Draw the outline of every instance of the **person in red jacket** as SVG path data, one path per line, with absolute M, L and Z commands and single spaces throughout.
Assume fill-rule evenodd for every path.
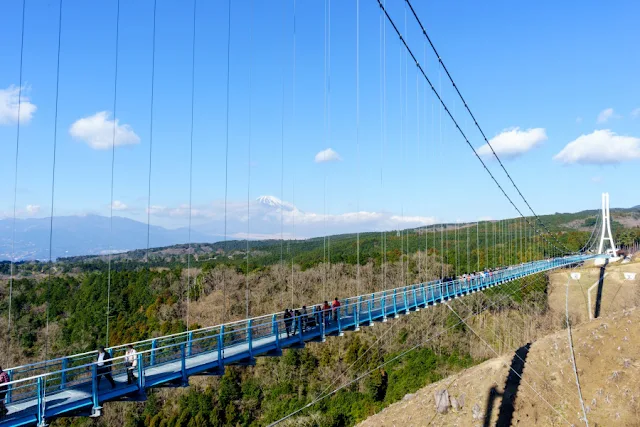
M 338 313 L 338 308 L 341 305 L 337 297 L 336 296 L 332 304 L 333 313 L 333 317 L 334 321 L 337 321 Z
M 331 310 L 331 307 L 328 302 L 329 301 L 324 301 L 324 303 L 322 309 L 322 316 L 325 327 L 329 325 L 331 314 L 330 315 Z

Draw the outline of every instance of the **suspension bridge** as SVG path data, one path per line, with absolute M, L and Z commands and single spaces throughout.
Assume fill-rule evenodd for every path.
M 337 307 L 322 310 L 319 301 L 299 301 L 295 316 L 288 317 L 281 311 L 256 317 L 251 315 L 249 307 L 249 236 L 246 240 L 246 314 L 244 318 L 198 329 L 191 329 L 189 319 L 189 290 L 187 294 L 187 331 L 128 343 L 109 345 L 109 322 L 112 312 L 109 287 L 105 320 L 107 333 L 106 349 L 110 356 L 110 369 L 115 385 L 100 380 L 104 370 L 96 351 L 65 355 L 19 366 L 4 367 L 10 381 L 4 384 L 7 413 L 0 421 L 0 426 L 46 425 L 49 420 L 69 416 L 101 417 L 105 403 L 112 401 L 144 399 L 145 391 L 156 386 L 187 386 L 192 375 L 223 375 L 226 365 L 252 365 L 258 356 L 278 357 L 285 348 L 303 348 L 308 342 L 324 342 L 327 336 L 341 336 L 379 322 L 384 322 L 495 287 L 505 287 L 524 278 L 562 268 L 569 268 L 617 255 L 611 230 L 608 193 L 602 197 L 602 211 L 587 241 L 580 250 L 570 250 L 536 213 L 493 148 L 445 64 L 411 2 L 399 0 L 404 6 L 404 31 L 383 0 L 355 0 L 356 50 L 356 149 L 360 157 L 360 2 L 366 3 L 379 10 L 381 72 L 380 76 L 382 152 L 386 142 L 387 97 L 386 66 L 387 37 L 393 37 L 401 53 L 402 118 L 400 128 L 406 131 L 407 101 L 407 70 L 414 64 L 416 71 L 416 111 L 419 118 L 420 96 L 430 93 L 440 113 L 440 140 L 442 136 L 442 117 L 451 122 L 451 129 L 459 135 L 507 203 L 517 214 L 515 232 L 518 246 L 507 248 L 503 238 L 501 250 L 509 256 L 488 258 L 480 264 L 479 222 L 475 222 L 477 267 L 470 268 L 469 224 L 467 228 L 467 269 L 458 267 L 458 227 L 455 227 L 456 239 L 455 278 L 445 275 L 444 227 L 440 226 L 440 248 L 436 244 L 437 228 L 432 228 L 433 246 L 429 249 L 428 230 L 424 227 L 425 276 L 427 276 L 426 257 L 429 252 L 440 256 L 441 277 L 412 284 L 404 280 L 405 258 L 409 251 L 402 239 L 402 282 L 371 293 L 359 293 L 340 298 Z M 49 264 L 56 265 L 53 253 L 57 131 L 63 0 L 59 0 L 57 20 L 57 51 L 54 142 L 53 147 L 49 249 Z M 113 128 L 107 144 L 111 151 L 110 192 L 110 219 L 118 205 L 114 199 L 115 149 L 121 130 L 116 119 L 120 19 L 120 0 L 116 0 L 114 93 L 113 98 Z M 193 0 L 191 91 L 191 117 L 189 161 L 189 247 L 191 251 L 193 174 L 193 140 L 197 6 Z M 231 26 L 232 2 L 228 2 L 228 37 L 226 41 L 226 75 L 226 113 L 224 238 L 227 242 L 227 210 L 229 131 Z M 326 1 L 324 90 L 325 116 L 330 117 L 331 93 L 331 1 Z M 441 80 L 438 85 L 419 56 L 419 47 L 429 48 L 437 62 L 439 80 L 444 75 L 451 85 L 452 109 L 444 99 Z M 157 0 L 153 0 L 153 19 L 150 112 L 150 141 L 154 134 L 154 110 Z M 476 131 L 498 165 L 494 168 L 506 178 L 505 185 L 471 142 L 471 130 Z M 20 135 L 20 122 L 18 118 L 15 163 L 13 225 L 15 231 Z M 155 208 L 151 202 L 153 150 L 150 142 L 147 208 L 147 229 Z M 292 0 L 293 23 L 290 42 L 293 52 L 292 71 L 295 91 L 296 65 L 296 2 Z M 421 44 L 411 45 L 406 32 L 408 17 L 418 26 Z M 25 4 L 22 0 L 22 14 L 19 88 L 23 86 L 22 59 L 24 46 Z M 250 218 L 251 146 L 248 142 L 247 217 Z M 11 291 L 15 277 L 12 257 L 8 316 L 9 338 L 12 332 Z M 498 253 L 495 224 L 502 226 L 500 233 L 508 233 L 509 222 L 494 221 L 494 252 Z M 356 233 L 357 280 L 360 290 L 360 233 Z M 387 231 L 381 230 L 382 264 L 386 263 L 385 238 Z M 187 252 L 188 287 L 192 286 L 191 266 L 192 254 Z M 455 110 L 455 102 L 462 106 L 466 119 L 462 123 Z M 108 255 L 109 286 L 111 286 L 112 255 L 111 246 Z M 329 240 L 324 249 L 325 264 L 331 261 Z M 281 228 L 281 263 L 284 267 L 284 233 Z M 284 145 L 283 141 L 281 183 L 284 192 Z M 284 135 L 284 74 L 283 70 L 282 125 Z M 385 158 L 381 158 L 380 178 L 383 182 Z M 133 378 L 126 372 L 135 359 Z M 128 347 L 135 350 L 134 360 L 126 354 Z M 150 243 L 147 234 L 146 263 L 149 259 Z M 294 236 L 290 241 L 295 241 L 295 217 L 297 210 L 293 208 Z M 293 284 L 294 258 L 292 254 L 290 262 Z M 26 101 L 18 94 L 18 109 Z M 411 154 L 403 152 L 403 164 Z M 50 310 L 47 304 L 47 335 Z M 252 233 L 247 218 L 247 236 Z M 420 140 L 420 118 L 416 122 Z M 324 189 L 326 219 L 326 175 Z M 281 223 L 285 214 L 280 207 Z M 330 120 L 325 119 L 330 134 Z M 426 115 L 426 100 L 422 112 Z

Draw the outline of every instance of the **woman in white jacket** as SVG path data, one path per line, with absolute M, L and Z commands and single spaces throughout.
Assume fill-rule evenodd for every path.
M 135 349 L 134 349 L 132 345 L 128 345 L 127 350 L 125 354 L 125 364 L 127 371 L 127 383 L 130 384 L 135 383 L 136 379 L 134 375 L 134 371 L 136 370 L 137 366 L 137 353 Z

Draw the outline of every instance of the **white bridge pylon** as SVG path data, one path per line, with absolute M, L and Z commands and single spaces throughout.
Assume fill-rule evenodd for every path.
M 602 228 L 601 237 L 598 249 L 598 254 L 603 254 L 604 252 L 605 241 L 609 241 L 611 248 L 611 253 L 614 257 L 616 254 L 616 249 L 611 230 L 610 216 L 609 193 L 602 193 Z

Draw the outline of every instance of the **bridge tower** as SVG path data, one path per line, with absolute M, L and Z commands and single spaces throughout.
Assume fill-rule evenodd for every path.
M 602 229 L 600 242 L 598 248 L 598 253 L 600 254 L 604 253 L 604 249 L 605 241 L 609 242 L 611 246 L 612 253 L 615 257 L 616 253 L 616 249 L 614 241 L 612 236 L 610 218 L 609 193 L 603 193 L 602 196 Z

